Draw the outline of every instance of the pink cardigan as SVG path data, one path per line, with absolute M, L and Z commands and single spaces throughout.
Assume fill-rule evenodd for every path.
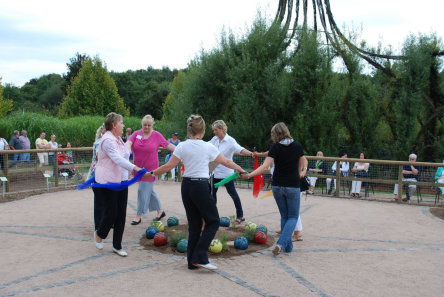
M 120 137 L 116 138 L 109 130 L 102 136 L 102 140 L 99 146 L 98 159 L 95 171 L 95 178 L 96 182 L 101 183 L 109 183 L 107 182 L 120 183 L 122 180 L 122 170 L 125 170 L 110 158 L 108 154 L 102 149 L 102 145 L 107 138 L 116 142 L 117 146 L 120 156 L 126 160 L 130 159 L 129 158 L 129 151 L 128 151 Z M 133 165 L 131 169 L 135 166 L 127 161 L 129 164 Z

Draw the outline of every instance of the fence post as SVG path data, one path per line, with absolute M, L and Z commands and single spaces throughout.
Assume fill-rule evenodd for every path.
M 397 202 L 401 202 L 402 197 L 403 193 L 403 180 L 402 182 L 403 176 L 403 172 L 402 174 L 403 169 L 403 165 L 399 165 L 398 172 L 398 197 Z
M 59 183 L 59 179 L 58 176 L 59 178 L 58 169 L 58 148 L 54 153 L 54 167 L 53 171 L 54 169 L 55 186 L 56 187 L 58 187 Z
M 8 165 L 9 154 L 5 153 L 7 154 L 4 154 L 4 169 L 5 177 L 7 178 L 6 185 L 6 192 L 9 192 L 10 187 L 9 176 L 9 163 Z
M 341 186 L 341 180 L 340 182 L 341 175 L 341 171 L 340 169 L 341 167 L 339 159 L 337 162 L 336 160 L 336 183 L 335 196 L 338 197 L 339 197 Z M 332 182 L 334 182 L 333 180 Z

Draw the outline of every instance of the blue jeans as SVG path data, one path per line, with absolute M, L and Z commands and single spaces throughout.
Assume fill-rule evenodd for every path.
M 293 248 L 292 237 L 297 221 L 299 215 L 300 203 L 300 188 L 288 187 L 272 186 L 273 194 L 279 210 L 281 217 L 281 235 L 276 243 L 283 247 L 284 252 L 291 252 Z
M 20 155 L 20 160 L 23 161 L 29 161 L 30 159 L 30 154 L 28 153 L 24 153 Z

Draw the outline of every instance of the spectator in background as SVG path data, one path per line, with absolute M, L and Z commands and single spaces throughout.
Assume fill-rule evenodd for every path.
M 132 134 L 132 130 L 131 128 L 127 128 L 126 131 L 126 133 L 123 137 L 122 135 L 122 140 L 125 142 L 130 138 Z
M 58 147 L 58 143 L 55 141 L 56 137 L 53 133 L 50 137 L 50 143 L 49 141 L 50 149 L 57 149 Z M 55 158 L 54 156 L 55 152 L 50 152 L 48 153 L 50 164 L 54 165 L 55 163 Z
M 403 169 L 402 171 L 403 177 L 402 181 L 412 181 L 417 182 L 418 180 L 419 175 L 420 171 L 420 167 L 411 164 L 409 165 L 403 165 Z M 416 191 L 416 185 L 412 184 L 409 184 L 408 187 L 405 192 L 406 192 L 406 197 L 401 200 L 405 202 L 409 200 L 410 200 L 410 196 Z M 395 184 L 394 191 L 394 200 L 397 201 L 398 197 L 398 184 Z M 409 161 L 412 162 L 416 162 L 417 158 L 416 154 L 413 153 L 409 155 Z
M 45 138 L 46 137 L 46 133 L 45 132 L 41 132 L 40 137 L 36 139 L 35 143 L 36 147 L 36 149 L 49 149 L 52 147 L 51 146 Z M 46 153 L 37 153 L 37 155 L 39 159 L 39 167 L 43 167 L 43 165 L 48 165 L 48 153 L 44 152 Z
M 327 161 L 319 160 L 313 160 L 311 164 L 311 166 L 309 166 L 308 173 L 326 175 L 328 170 L 327 163 Z M 307 194 L 314 194 L 315 185 L 318 178 L 319 177 L 308 177 L 310 182 L 310 187 L 308 191 L 307 189 Z M 322 151 L 318 151 L 316 156 L 320 157 L 324 156 Z
M 361 162 L 355 162 L 352 172 L 354 173 L 354 176 L 364 178 L 368 177 L 368 175 L 369 163 Z M 360 193 L 361 189 L 362 181 L 356 180 L 352 180 L 352 185 L 351 196 L 355 198 L 360 198 Z M 366 157 L 364 152 L 360 152 L 360 159 L 365 159 Z
M 9 145 L 5 138 L 4 140 L 4 138 L 1 137 L 1 131 L 0 134 L 0 151 L 7 150 L 9 150 Z M 4 154 L 0 154 L 0 169 L 4 169 Z
M 340 171 L 342 176 L 348 176 L 349 168 L 349 162 L 345 161 L 340 161 Z M 328 195 L 330 195 L 332 191 L 332 188 L 331 183 L 332 179 L 331 178 L 327 178 L 327 183 Z M 334 175 L 336 174 L 337 162 L 335 161 L 331 168 L 333 172 L 332 171 L 332 175 Z M 336 195 L 336 179 L 334 179 L 334 187 L 335 191 L 332 196 Z M 348 158 L 348 157 L 347 153 L 342 153 L 341 156 L 341 158 Z
M 23 149 L 23 147 L 21 141 L 20 142 L 19 137 L 20 135 L 18 130 L 14 130 L 13 135 L 9 143 L 11 149 L 14 150 L 19 150 Z M 22 154 L 14 154 L 13 156 L 13 160 L 16 161 L 20 160 L 20 155 Z
M 66 151 L 65 153 L 68 157 L 71 163 L 74 163 L 73 152 L 74 151 Z M 67 141 L 66 148 L 71 148 L 71 144 L 72 143 L 68 142 Z
M 178 138 L 178 134 L 179 133 L 175 132 L 171 135 L 173 136 L 169 139 L 168 138 L 169 143 L 175 145 L 173 146 L 177 146 L 180 142 L 180 141 Z M 168 150 L 168 154 L 165 157 L 165 163 L 169 163 L 168 162 L 172 154 L 172 151 Z M 175 172 L 177 167 L 175 167 L 170 171 L 171 173 L 171 179 L 174 180 L 175 180 Z M 164 180 L 164 179 L 167 174 L 168 173 L 166 173 L 162 175 L 161 179 Z
M 27 136 L 27 130 L 22 130 L 21 132 L 21 136 L 19 136 L 19 139 L 22 145 L 22 149 L 27 150 L 31 149 L 30 145 L 30 141 L 28 137 Z M 23 153 L 22 155 L 21 153 L 20 160 L 23 161 L 29 161 L 30 159 L 30 153 Z
M 434 178 L 436 183 L 444 183 L 444 172 L 443 167 L 438 167 Z M 444 187 L 439 187 L 442 193 L 443 196 L 444 194 Z M 444 164 L 444 159 L 443 162 Z

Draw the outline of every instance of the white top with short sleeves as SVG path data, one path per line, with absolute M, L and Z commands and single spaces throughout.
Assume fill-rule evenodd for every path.
M 218 149 L 220 153 L 228 159 L 232 160 L 233 156 L 235 152 L 239 154 L 244 148 L 237 143 L 236 140 L 227 134 L 226 134 L 224 138 L 220 141 L 219 137 L 215 136 L 209 141 L 212 144 Z M 233 174 L 234 170 L 220 164 L 213 170 L 214 177 L 218 179 L 222 179 Z
M 209 178 L 209 163 L 213 161 L 217 158 L 220 153 L 215 146 L 202 140 L 192 139 L 187 140 L 179 143 L 175 149 L 173 155 L 180 159 L 184 164 L 185 168 L 184 177 L 197 178 Z

